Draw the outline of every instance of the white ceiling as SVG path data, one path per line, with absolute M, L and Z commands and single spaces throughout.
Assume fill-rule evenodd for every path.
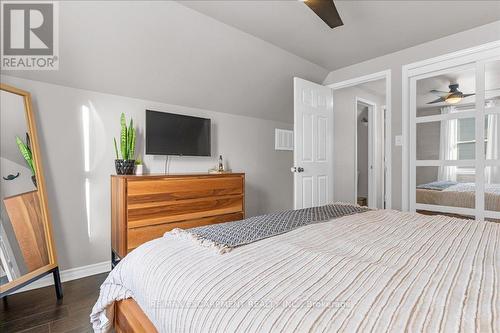
M 214 1 L 202 1 L 181 1 L 182 4 L 271 43 L 325 68 L 331 70 L 340 68 L 400 50 L 498 20 L 500 20 L 500 1 L 334 1 L 345 25 L 332 30 L 301 1 L 294 0 Z

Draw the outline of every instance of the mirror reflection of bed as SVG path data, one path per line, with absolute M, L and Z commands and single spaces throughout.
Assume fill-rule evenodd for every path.
M 476 179 L 478 171 L 475 166 L 476 158 L 476 118 L 473 113 L 472 116 L 462 116 L 457 119 L 418 122 L 418 118 L 464 112 L 475 112 L 476 97 L 473 93 L 476 91 L 475 74 L 474 69 L 452 71 L 449 73 L 417 81 L 417 93 L 416 156 L 417 161 L 456 161 L 451 165 L 421 166 L 417 165 L 415 171 L 416 183 L 416 203 L 426 205 L 470 208 L 474 209 L 476 204 Z M 485 106 L 484 137 L 485 160 L 498 160 L 500 156 L 500 114 L 487 111 L 500 107 L 500 69 L 497 62 L 486 68 L 484 106 Z M 490 211 L 500 211 L 500 165 L 485 165 L 484 176 L 485 210 Z M 434 98 L 447 89 L 457 89 L 467 96 L 456 100 L 444 101 Z M 417 212 L 430 215 L 441 214 L 474 219 L 474 216 L 469 216 L 462 214 L 438 212 L 439 207 L 431 211 L 421 210 Z

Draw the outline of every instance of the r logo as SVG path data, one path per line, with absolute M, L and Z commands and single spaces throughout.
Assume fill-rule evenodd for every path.
M 24 55 L 47 56 L 54 55 L 54 3 L 5 3 L 3 7 L 3 56 L 19 56 Z

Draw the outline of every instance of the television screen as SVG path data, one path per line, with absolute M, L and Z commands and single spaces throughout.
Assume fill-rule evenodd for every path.
M 203 118 L 146 110 L 146 154 L 155 155 L 173 155 L 196 156 L 211 156 L 211 120 Z

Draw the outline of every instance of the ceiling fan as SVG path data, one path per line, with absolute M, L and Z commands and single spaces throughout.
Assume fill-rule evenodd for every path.
M 306 4 L 310 9 L 314 11 L 317 16 L 318 16 L 332 29 L 343 25 L 342 19 L 341 19 L 339 14 L 333 1 L 334 0 L 299 0 Z
M 454 84 L 450 84 L 449 87 L 450 91 L 448 92 L 440 91 L 436 90 L 432 90 L 429 92 L 437 95 L 441 97 L 426 104 L 431 104 L 444 102 L 450 104 L 454 104 L 458 103 L 464 98 L 475 95 L 475 93 L 465 94 L 458 90 L 459 86 L 459 84 L 455 83 Z

